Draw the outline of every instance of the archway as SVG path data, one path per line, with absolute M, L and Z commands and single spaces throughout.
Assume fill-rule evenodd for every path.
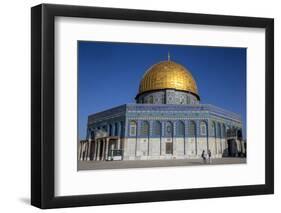
M 168 155 L 172 155 L 173 153 L 173 125 L 169 120 L 167 123 L 166 121 L 165 131 L 165 135 L 167 138 L 167 140 L 165 144 L 165 154 Z
M 231 157 L 236 157 L 238 156 L 238 152 L 236 140 L 234 139 L 229 139 L 227 140 L 228 146 L 228 156 Z

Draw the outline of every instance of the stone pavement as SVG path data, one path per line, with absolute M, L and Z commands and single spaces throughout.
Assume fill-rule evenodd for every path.
M 211 163 L 204 163 L 202 159 L 189 159 L 167 160 L 134 160 L 128 161 L 130 160 L 124 161 L 78 161 L 78 170 L 89 170 L 110 169 L 115 169 L 136 168 L 140 168 L 159 167 L 163 167 L 184 166 L 207 166 L 211 165 L 232 164 L 241 164 L 246 163 L 246 158 L 230 158 L 226 157 L 228 158 L 222 158 L 214 159 L 213 158 Z

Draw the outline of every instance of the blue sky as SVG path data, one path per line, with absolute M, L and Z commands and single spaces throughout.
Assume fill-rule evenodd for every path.
M 124 43 L 103 42 L 78 41 L 78 122 L 79 138 L 83 140 L 86 136 L 87 116 L 91 114 L 120 105 L 127 103 L 134 103 L 140 81 L 144 73 L 150 66 L 163 60 L 167 60 L 167 55 L 170 51 L 171 60 L 181 64 L 190 70 L 197 84 L 202 104 L 211 104 L 236 113 L 242 116 L 244 138 L 246 134 L 246 48 L 240 48 L 210 47 L 203 46 L 169 45 Z

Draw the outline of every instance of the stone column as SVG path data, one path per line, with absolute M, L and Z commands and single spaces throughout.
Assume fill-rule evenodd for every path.
M 88 147 L 87 158 L 88 162 L 90 160 L 91 150 L 91 139 L 89 139 L 88 142 Z
M 80 160 L 83 160 L 83 142 L 80 142 Z
M 83 156 L 84 154 L 85 149 L 85 145 L 83 141 L 81 144 L 82 149 L 81 152 L 81 160 L 84 160 Z
M 96 159 L 98 162 L 100 159 L 100 152 L 99 154 L 100 150 L 100 140 L 97 140 L 96 144 L 97 142 L 97 149 L 96 156 L 97 154 Z
M 97 145 L 96 156 L 96 160 L 99 160 L 99 154 L 100 144 L 100 140 L 97 140 Z
M 105 160 L 108 160 L 108 150 L 109 140 L 107 137 L 105 147 Z
M 117 148 L 119 151 L 120 148 L 120 144 L 121 143 L 120 139 L 121 141 L 120 136 L 117 140 Z
M 88 144 L 87 142 L 84 142 L 84 146 L 83 155 L 83 160 L 87 160 Z
M 242 152 L 242 154 L 245 154 L 245 145 L 243 140 L 241 140 Z
M 82 147 L 81 146 L 81 142 L 79 140 L 78 149 L 78 160 L 81 160 L 81 153 Z
M 95 150 L 95 140 L 93 140 L 91 145 L 92 149 L 91 151 L 92 153 L 92 160 L 94 160 Z
M 98 141 L 94 140 L 94 145 L 93 143 L 94 147 L 93 158 L 93 160 L 96 160 L 97 144 L 97 142 Z
M 82 160 L 82 142 L 79 142 L 80 149 L 79 156 L 79 160 Z
M 103 154 L 102 152 L 103 156 L 102 154 L 102 160 L 105 160 L 105 156 L 106 146 L 106 139 L 103 139 Z
M 101 142 L 102 149 L 101 152 L 101 159 L 99 160 L 104 160 L 104 139 L 102 139 Z

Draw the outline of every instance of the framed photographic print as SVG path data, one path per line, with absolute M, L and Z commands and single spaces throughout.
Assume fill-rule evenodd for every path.
M 42 208 L 51 208 L 160 201 L 268 194 L 274 193 L 274 20 L 269 18 L 261 18 L 122 9 L 43 4 L 31 8 L 32 65 L 31 69 L 32 83 L 31 198 L 32 205 Z

